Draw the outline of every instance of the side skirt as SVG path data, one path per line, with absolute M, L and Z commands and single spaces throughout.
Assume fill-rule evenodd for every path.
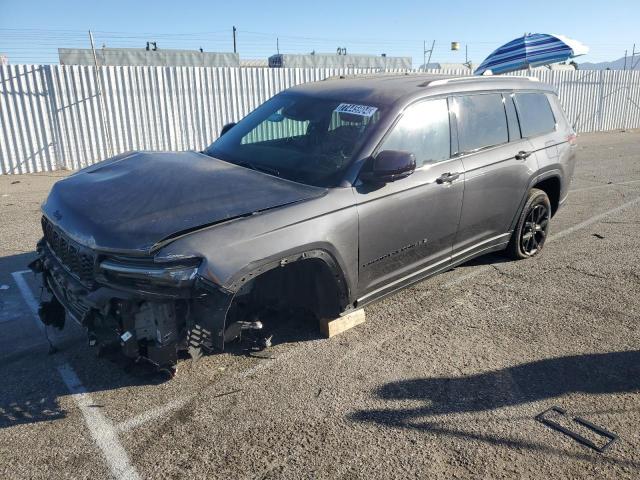
M 368 294 L 358 299 L 355 303 L 354 308 L 360 308 L 378 301 L 407 287 L 467 262 L 475 258 L 494 252 L 504 250 L 507 246 L 510 238 L 511 232 L 499 236 L 502 237 L 507 236 L 507 240 L 474 251 L 463 256 L 455 258 L 451 257 L 439 267 L 433 270 L 427 270 L 424 272 L 418 272 Z M 350 310 L 343 313 L 348 313 L 353 310 Z

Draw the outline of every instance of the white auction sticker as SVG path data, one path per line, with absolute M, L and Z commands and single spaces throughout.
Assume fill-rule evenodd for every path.
M 377 107 L 344 103 L 341 103 L 335 110 L 336 112 L 341 113 L 345 113 L 363 116 L 370 117 L 377 111 Z

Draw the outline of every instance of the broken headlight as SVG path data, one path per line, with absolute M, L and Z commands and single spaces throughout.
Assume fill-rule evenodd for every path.
M 173 263 L 154 263 L 150 261 L 129 261 L 117 258 L 103 260 L 100 264 L 100 268 L 102 272 L 108 280 L 118 283 L 136 284 L 141 283 L 158 286 L 173 287 L 187 287 L 191 285 L 195 279 L 201 259 L 197 258 L 186 259 Z

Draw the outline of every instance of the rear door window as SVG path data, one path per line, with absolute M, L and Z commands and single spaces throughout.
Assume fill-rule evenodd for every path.
M 547 98 L 543 93 L 515 93 L 514 98 L 516 104 L 521 131 L 523 137 L 532 137 L 555 131 L 556 122 Z
M 448 108 L 446 99 L 436 99 L 418 103 L 408 107 L 383 143 L 380 150 L 399 150 L 411 152 L 415 155 L 417 169 L 423 165 L 441 161 L 450 158 L 450 132 Z
M 507 119 L 502 94 L 481 94 L 455 97 L 459 145 L 460 152 L 468 152 L 508 142 L 509 138 Z

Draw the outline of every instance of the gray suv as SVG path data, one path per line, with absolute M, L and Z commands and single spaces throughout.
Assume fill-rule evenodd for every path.
M 51 298 L 40 306 L 43 322 L 62 327 L 66 314 L 86 327 L 92 345 L 118 348 L 127 356 L 161 366 L 174 365 L 181 349 L 195 355 L 222 347 L 246 331 L 264 328 L 264 311 L 301 307 L 322 318 L 336 318 L 417 281 L 487 253 L 502 250 L 517 260 L 537 255 L 545 245 L 550 220 L 566 198 L 575 163 L 576 135 L 567 121 L 552 87 L 532 79 L 512 77 L 451 78 L 420 75 L 380 75 L 328 80 L 296 86 L 273 97 L 236 124 L 225 125 L 219 139 L 202 152 L 138 152 L 122 154 L 89 167 L 55 184 L 42 208 L 43 238 L 37 246 L 39 257 L 30 267 L 41 275 Z

